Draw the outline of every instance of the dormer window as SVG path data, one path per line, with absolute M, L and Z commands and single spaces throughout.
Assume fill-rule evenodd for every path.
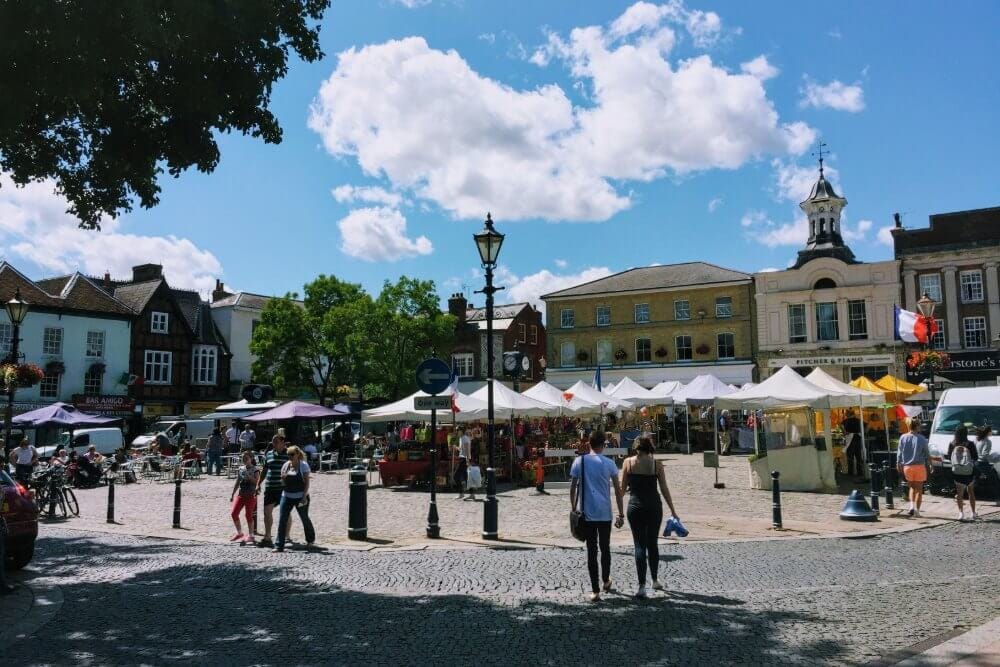
M 165 312 L 153 311 L 151 314 L 151 322 L 150 331 L 153 333 L 157 333 L 164 334 L 168 333 L 169 323 L 169 315 Z

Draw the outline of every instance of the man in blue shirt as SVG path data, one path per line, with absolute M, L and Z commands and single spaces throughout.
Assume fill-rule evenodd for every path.
M 592 586 L 592 601 L 599 602 L 601 589 L 599 585 L 597 552 L 599 545 L 601 553 L 600 567 L 604 591 L 609 592 L 613 586 L 610 577 L 611 562 L 610 541 L 612 514 L 610 486 L 614 487 L 618 512 L 615 524 L 620 528 L 623 524 L 623 498 L 616 465 L 612 460 L 602 455 L 605 444 L 605 433 L 595 430 L 589 437 L 590 453 L 579 457 L 572 464 L 570 474 L 572 478 L 570 492 L 571 508 L 576 508 L 579 494 L 582 515 L 585 522 L 588 568 Z M 582 484 L 582 493 L 577 492 Z

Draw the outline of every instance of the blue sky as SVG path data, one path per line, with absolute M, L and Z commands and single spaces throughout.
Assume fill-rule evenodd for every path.
M 472 237 L 488 209 L 507 238 L 501 258 L 505 298 L 522 299 L 632 266 L 702 260 L 749 271 L 787 266 L 804 238 L 797 207 L 815 176 L 815 143 L 828 143 L 830 175 L 848 201 L 845 217 L 849 243 L 861 260 L 891 258 L 883 230 L 900 210 L 907 226 L 924 226 L 932 213 L 1000 205 L 993 171 L 1000 147 L 995 122 L 1000 80 L 991 51 L 1000 17 L 997 3 L 714 3 L 379 1 L 334 1 L 321 27 L 325 59 L 313 65 L 297 62 L 275 89 L 271 105 L 284 130 L 284 143 L 273 147 L 234 134 L 221 138 L 222 160 L 216 172 L 164 180 L 160 206 L 128 214 L 98 235 L 76 231 L 45 183 L 22 191 L 0 187 L 0 243 L 4 257 L 34 277 L 72 270 L 123 275 L 134 262 L 161 261 L 172 283 L 208 290 L 218 275 L 231 287 L 267 294 L 291 292 L 322 272 L 361 283 L 371 290 L 403 274 L 436 280 L 441 294 L 481 287 Z

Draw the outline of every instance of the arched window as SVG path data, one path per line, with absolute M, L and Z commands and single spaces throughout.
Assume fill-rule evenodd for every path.
M 820 218 L 819 234 L 820 233 L 821 234 L 825 233 L 825 225 L 826 219 L 824 218 Z
M 813 289 L 832 289 L 837 287 L 835 281 L 829 278 L 821 278 L 815 282 Z
M 811 220 L 810 221 L 810 236 L 815 236 L 816 234 L 816 223 L 814 219 L 813 219 Z

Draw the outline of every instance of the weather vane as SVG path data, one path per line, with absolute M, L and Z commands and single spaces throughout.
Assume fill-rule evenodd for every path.
M 811 155 L 817 156 L 819 160 L 819 166 L 820 174 L 823 175 L 824 169 L 823 163 L 824 161 L 824 149 L 827 145 L 826 143 L 821 141 L 818 146 L 818 150 Z

